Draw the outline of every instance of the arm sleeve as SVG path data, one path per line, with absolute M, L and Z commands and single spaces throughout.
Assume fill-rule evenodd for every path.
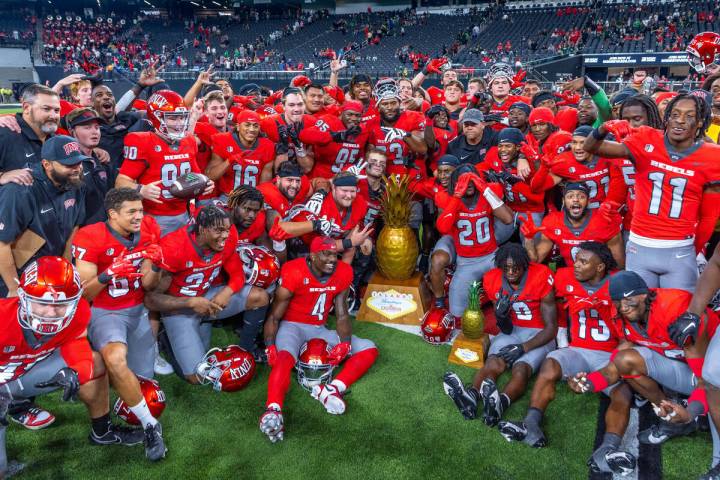
M 460 200 L 453 198 L 445 210 L 438 218 L 436 222 L 437 227 L 439 232 L 445 235 L 450 233 L 454 230 L 454 225 L 458 210 L 461 204 Z
M 318 120 L 316 124 L 310 128 L 302 129 L 299 134 L 299 138 L 301 142 L 311 145 L 325 145 L 331 142 L 332 138 L 330 132 L 330 126 L 322 120 Z
M 64 344 L 60 348 L 60 352 L 67 365 L 78 373 L 80 384 L 85 384 L 94 378 L 94 368 L 92 352 L 90 345 L 86 337 L 81 337 L 73 340 Z
M 603 123 L 608 120 L 612 118 L 612 109 L 610 105 L 608 97 L 604 90 L 601 88 L 594 94 L 592 94 L 592 99 L 598 109 L 598 117 L 593 126 L 595 128 L 599 127 Z
M 720 193 L 706 192 L 702 194 L 699 216 L 699 220 L 696 231 L 695 242 L 696 254 L 703 251 L 714 230 L 715 225 L 717 220 L 720 215 Z
M 543 164 L 541 164 L 538 170 L 531 180 L 530 184 L 530 188 L 532 192 L 536 193 L 540 193 L 544 192 L 548 190 L 554 186 L 554 182 L 551 176 L 548 168 Z

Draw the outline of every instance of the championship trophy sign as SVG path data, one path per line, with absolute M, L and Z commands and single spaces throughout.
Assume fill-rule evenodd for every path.
M 408 189 L 410 181 L 407 175 L 399 177 L 393 175 L 386 179 L 386 187 L 381 203 L 384 226 L 377 238 L 376 249 L 378 271 L 371 277 L 356 319 L 361 321 L 419 325 L 430 303 L 430 293 L 423 280 L 421 273 L 416 271 L 416 265 L 419 249 L 416 235 L 409 225 L 412 192 Z

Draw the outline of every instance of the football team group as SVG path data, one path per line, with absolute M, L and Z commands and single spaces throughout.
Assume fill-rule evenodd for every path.
M 635 70 L 631 84 L 611 97 L 588 77 L 573 79 L 556 94 L 502 62 L 464 84 L 444 58 L 431 59 L 413 79 L 378 79 L 358 72 L 345 87 L 337 83 L 344 64 L 335 59 L 327 86 L 300 75 L 278 92 L 253 83 L 238 88 L 204 70 L 183 97 L 169 88 L 151 64 L 119 101 L 99 78 L 73 74 L 51 87 L 28 83 L 18 91 L 23 113 L 0 117 L 0 294 L 0 432 L 0 477 L 16 474 L 24 464 L 7 459 L 5 439 L 9 419 L 34 431 L 49 426 L 56 418 L 41 406 L 43 394 L 61 389 L 63 400 L 79 399 L 88 409 L 92 444 L 144 445 L 146 458 L 157 462 L 169 451 L 158 419 L 166 402 L 155 375 L 175 373 L 189 383 L 231 393 L 248 385 L 260 363 L 270 368 L 264 413 L 259 405 L 259 429 L 272 443 L 284 440 L 284 403 L 295 368 L 299 384 L 332 415 L 345 413 L 345 391 L 369 371 L 379 354 L 373 341 L 353 336 L 351 318 L 387 244 L 378 235 L 399 211 L 421 249 L 416 268 L 423 273 L 434 298 L 420 328 L 428 343 L 446 344 L 460 328 L 470 292 L 481 282 L 491 340 L 486 362 L 467 386 L 456 373 L 445 373 L 441 385 L 465 419 L 479 418 L 506 438 L 536 448 L 545 447 L 544 414 L 562 380 L 577 394 L 601 393 L 609 397 L 603 440 L 588 461 L 593 471 L 625 475 L 635 471 L 637 458 L 621 446 L 633 406 L 651 402 L 659 422 L 637 434 L 640 443 L 657 444 L 694 431 L 706 416 L 712 432 L 713 456 L 705 479 L 720 479 L 720 339 L 713 337 L 719 320 L 710 305 L 720 285 L 720 251 L 711 251 L 720 210 L 720 35 L 706 31 L 687 46 L 689 63 L 706 78 L 702 90 L 644 92 L 645 71 Z M 504 411 L 525 392 L 535 376 L 525 418 L 503 420 Z M 212 346 L 211 332 L 217 325 L 232 325 L 238 345 Z M 110 386 L 119 397 L 112 410 L 131 427 L 110 421 Z M 427 76 L 438 74 L 441 87 L 421 87 Z M 412 194 L 408 203 L 398 192 L 405 184 Z M 505 370 L 510 378 L 502 387 L 496 383 Z M 326 328 L 329 314 L 335 316 L 335 329 Z

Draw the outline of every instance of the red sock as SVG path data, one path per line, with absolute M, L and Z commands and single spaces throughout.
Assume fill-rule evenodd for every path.
M 365 374 L 375 362 L 378 356 L 378 348 L 371 348 L 354 354 L 346 361 L 342 370 L 335 378 L 337 380 L 342 382 L 347 388 Z
M 289 352 L 282 350 L 278 353 L 276 364 L 271 369 L 268 381 L 268 393 L 266 406 L 275 403 L 282 408 L 285 396 L 289 387 L 292 369 L 295 364 L 295 360 Z
M 702 371 L 704 363 L 704 358 L 686 358 L 686 361 L 693 374 L 698 378 L 702 378 Z

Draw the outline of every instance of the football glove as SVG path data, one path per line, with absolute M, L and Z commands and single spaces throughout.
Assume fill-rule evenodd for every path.
M 332 221 L 325 219 L 316 219 L 312 221 L 313 223 L 313 231 L 322 235 L 331 237 L 335 237 L 341 233 L 342 231 L 339 226 Z
M 138 269 L 127 256 L 122 254 L 116 258 L 111 265 L 97 277 L 99 282 L 103 284 L 106 284 L 117 278 L 125 278 L 129 280 L 142 277 L 144 275 L 136 270 Z
M 668 328 L 668 333 L 670 337 L 678 346 L 683 347 L 687 344 L 691 345 L 694 344 L 697 337 L 701 320 L 699 315 L 689 312 L 685 312 L 676 319 Z
M 355 137 L 361 133 L 361 129 L 358 125 L 350 127 L 346 130 L 341 131 L 337 132 L 330 132 L 333 142 L 340 143 L 344 143 L 349 141 L 350 139 Z
M 453 194 L 456 198 L 461 198 L 465 193 L 473 175 L 472 173 L 462 173 L 458 179 L 454 187 Z
M 512 77 L 511 82 L 511 89 L 519 88 L 520 87 L 524 86 L 524 82 L 523 81 L 527 75 L 527 71 L 521 69 L 517 71 L 517 73 Z
M 631 127 L 628 121 L 624 120 L 610 120 L 603 124 L 604 129 L 615 137 L 615 142 L 622 142 L 624 139 L 635 131 L 635 129 Z
M 323 189 L 319 189 L 305 202 L 305 210 L 315 215 L 319 215 L 324 200 L 328 193 Z
M 526 142 L 522 142 L 520 146 L 520 151 L 525 157 L 529 161 L 535 162 L 540 159 L 540 154 L 531 146 Z
M 347 171 L 351 173 L 361 180 L 362 179 L 366 179 L 367 177 L 368 176 L 362 174 L 363 170 L 367 167 L 367 162 L 361 161 L 357 164 L 351 166 L 347 168 Z
M 496 324 L 503 334 L 511 334 L 513 327 L 510 312 L 512 307 L 513 301 L 510 295 L 503 292 L 496 301 L 495 310 Z
M 525 354 L 524 347 L 520 344 L 512 344 L 504 347 L 499 351 L 497 355 L 505 361 L 509 366 L 513 366 L 516 361 Z
M 441 104 L 431 106 L 428 110 L 427 109 L 426 116 L 431 119 L 434 119 L 435 116 L 441 112 L 446 112 L 447 114 L 447 109 Z
M 426 75 L 433 73 L 440 74 L 441 72 L 440 68 L 448 62 L 447 58 L 442 57 L 434 59 L 428 61 L 423 69 L 423 74 Z
M 544 231 L 547 227 L 539 226 L 535 226 L 532 216 L 529 213 L 523 221 L 520 228 L 521 233 L 526 239 L 530 239 L 534 238 L 536 234 Z
M 398 128 L 380 127 L 384 134 L 385 132 L 384 142 L 389 143 L 393 142 L 395 140 L 401 140 L 408 134 L 405 130 Z
M 332 348 L 332 349 L 329 353 L 329 363 L 334 366 L 339 365 L 351 351 L 351 342 L 340 342 Z
M 57 372 L 50 380 L 44 382 L 36 383 L 34 387 L 41 388 L 57 387 L 63 389 L 63 394 L 62 399 L 64 402 L 77 400 L 77 396 L 80 386 L 78 374 L 74 369 L 68 367 L 64 367 Z
M 621 221 L 621 217 L 619 211 L 621 205 L 613 201 L 607 200 L 601 204 L 597 210 L 598 215 L 607 221 L 612 224 L 616 224 Z

